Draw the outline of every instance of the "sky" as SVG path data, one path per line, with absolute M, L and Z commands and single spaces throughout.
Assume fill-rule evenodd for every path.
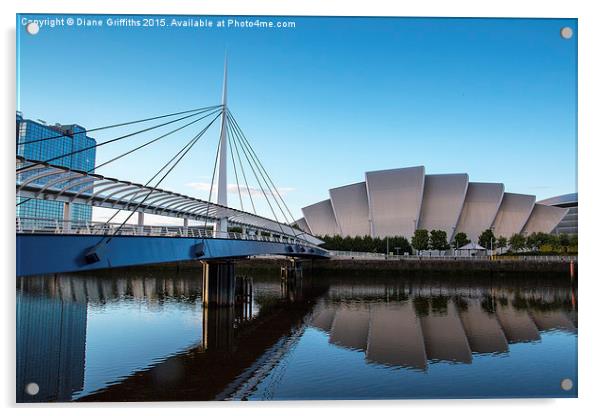
M 534 194 L 539 199 L 577 191 L 577 19 L 507 19 L 260 17 L 263 22 L 294 22 L 294 28 L 216 27 L 218 21 L 231 18 L 240 22 L 256 18 L 205 16 L 215 26 L 199 28 L 172 26 L 172 20 L 188 23 L 189 16 L 119 16 L 144 23 L 144 18 L 166 19 L 165 27 L 108 26 L 108 16 L 46 15 L 18 15 L 17 20 L 17 108 L 27 118 L 62 124 L 78 123 L 87 129 L 221 103 L 224 57 L 228 55 L 228 105 L 297 219 L 303 206 L 328 198 L 328 189 L 362 181 L 366 171 L 424 165 L 427 174 L 466 173 L 473 182 L 504 182 L 507 192 Z M 207 199 L 219 135 L 217 122 L 159 187 Z M 143 184 L 204 125 L 198 124 L 101 169 L 97 173 Z M 98 148 L 97 164 L 168 131 L 169 127 Z M 152 124 L 102 131 L 90 134 L 101 142 Z M 231 165 L 229 205 L 240 208 Z M 22 24 L 33 19 L 41 21 L 39 34 L 29 35 Z M 103 21 L 102 27 L 78 26 L 77 17 Z M 563 26 L 573 28 L 573 38 L 566 39 L 559 35 Z M 259 213 L 271 217 L 268 205 L 257 201 Z M 48 19 L 64 21 L 50 28 Z M 75 25 L 65 24 L 71 16 Z

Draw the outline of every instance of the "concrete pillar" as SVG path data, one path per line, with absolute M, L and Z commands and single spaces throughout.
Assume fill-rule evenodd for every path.
M 241 229 L 242 238 L 245 239 L 246 239 L 246 235 L 247 233 L 246 227 L 242 226 Z
M 235 304 L 235 270 L 234 263 L 225 261 L 227 262 L 203 262 L 203 301 L 206 306 L 230 306 Z
M 65 202 L 63 206 L 63 228 L 64 232 L 70 232 L 71 230 L 71 222 L 72 218 L 71 211 L 71 203 L 69 202 Z
M 293 259 L 288 265 L 281 268 L 281 294 L 290 301 L 295 302 L 303 300 L 303 272 L 301 263 Z
M 186 236 L 188 236 L 188 218 L 184 218 L 183 229 L 185 237 Z
M 138 216 L 137 220 L 138 230 L 139 234 L 143 234 L 144 230 L 144 212 L 138 212 Z

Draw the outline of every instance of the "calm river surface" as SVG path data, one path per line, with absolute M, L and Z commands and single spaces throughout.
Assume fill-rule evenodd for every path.
M 246 273 L 252 280 L 252 297 L 233 308 L 203 308 L 200 270 L 187 271 L 142 269 L 90 275 L 68 275 L 17 279 L 17 401 L 254 400 L 359 399 L 525 397 L 577 397 L 577 296 L 569 281 L 545 276 L 414 278 L 343 274 L 311 275 L 288 285 L 281 282 L 278 270 Z M 26 384 L 37 383 L 40 390 L 34 397 L 24 392 Z M 561 380 L 572 379 L 572 389 L 562 390 Z

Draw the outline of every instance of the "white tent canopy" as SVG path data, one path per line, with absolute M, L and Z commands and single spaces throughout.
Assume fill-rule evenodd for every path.
M 471 242 L 457 249 L 460 250 L 488 250 L 477 243 L 473 242 Z

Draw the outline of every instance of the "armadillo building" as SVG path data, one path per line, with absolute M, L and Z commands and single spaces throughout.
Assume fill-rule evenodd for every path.
M 555 207 L 565 208 L 568 210 L 566 214 L 553 230 L 552 233 L 557 234 L 564 234 L 575 235 L 578 231 L 578 193 L 571 193 L 569 194 L 561 195 L 543 200 L 539 201 L 538 204 Z
M 509 237 L 515 233 L 552 232 L 569 212 L 567 207 L 536 202 L 536 196 L 506 192 L 503 183 L 470 182 L 467 174 L 426 174 L 424 165 L 396 169 L 366 172 L 364 181 L 335 188 L 329 190 L 330 198 L 302 208 L 303 216 L 297 223 L 300 228 L 315 235 L 370 236 L 375 237 L 398 236 L 412 237 L 416 229 L 443 230 L 451 240 L 456 233 L 463 232 L 474 242 L 485 229 L 492 229 L 496 236 Z

